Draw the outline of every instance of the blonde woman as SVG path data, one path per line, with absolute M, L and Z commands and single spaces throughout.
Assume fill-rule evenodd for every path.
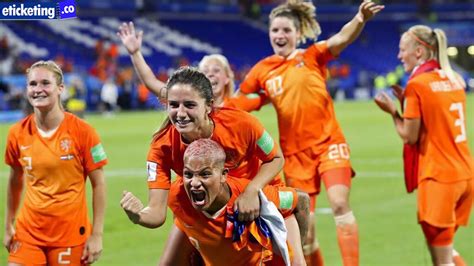
M 8 265 L 86 265 L 97 261 L 101 254 L 105 204 L 105 181 L 103 167 L 108 161 L 98 135 L 90 125 L 72 114 L 64 112 L 60 102 L 60 95 L 64 88 L 62 71 L 54 61 L 40 61 L 33 64 L 27 71 L 27 85 L 26 96 L 34 112 L 11 127 L 7 139 L 5 162 L 11 167 L 7 186 L 6 223 L 3 244 L 9 252 Z M 86 178 L 88 176 L 92 185 L 93 203 L 93 225 L 89 221 L 86 200 Z
M 474 161 L 471 155 L 467 141 L 466 130 L 466 104 L 465 83 L 459 75 L 452 70 L 447 55 L 447 39 L 442 29 L 435 29 L 422 25 L 415 25 L 402 34 L 400 41 L 398 57 L 403 64 L 405 71 L 411 75 L 404 92 L 398 88 L 395 92 L 399 99 L 405 100 L 403 118 L 398 112 L 391 98 L 385 93 L 378 94 L 375 101 L 380 108 L 392 116 L 397 133 L 406 144 L 415 145 L 420 152 L 416 155 L 420 163 L 415 171 L 418 184 L 418 221 L 425 236 L 434 265 L 466 265 L 458 253 L 453 250 L 453 242 L 455 233 L 458 227 L 467 225 L 474 198 Z
M 215 101 L 213 106 L 220 107 L 227 107 L 239 109 L 246 111 L 250 111 L 259 110 L 266 102 L 266 97 L 265 93 L 259 92 L 247 95 L 238 95 L 235 93 L 234 74 L 226 57 L 219 54 L 211 54 L 203 57 L 199 64 L 199 70 L 204 73 L 211 82 Z M 165 83 L 157 79 L 151 69 L 146 62 L 141 52 L 143 31 L 136 32 L 133 22 L 129 22 L 121 25 L 117 34 L 130 55 L 133 64 L 138 75 L 148 89 L 162 101 L 165 101 L 166 97 Z
M 336 224 L 338 241 L 344 266 L 358 265 L 359 256 L 358 241 L 358 229 L 355 217 L 349 205 L 349 195 L 351 184 L 351 177 L 355 175 L 351 166 L 349 149 L 341 129 L 336 119 L 332 100 L 326 88 L 327 63 L 336 57 L 351 43 L 357 38 L 367 21 L 384 8 L 383 6 L 367 1 L 362 2 L 356 15 L 337 33 L 327 40 L 313 44 L 306 49 L 297 49 L 298 45 L 309 39 L 316 39 L 321 31 L 315 16 L 315 6 L 309 1 L 291 0 L 274 8 L 269 17 L 269 38 L 274 54 L 260 61 L 253 67 L 240 87 L 242 93 L 255 93 L 263 89 L 277 111 L 281 146 L 286 160 L 284 171 L 287 185 L 302 189 L 310 195 L 312 215 L 305 253 L 309 265 L 319 265 L 323 263 L 314 228 L 314 209 L 316 205 L 316 198 L 320 191 L 320 183 L 324 182 Z

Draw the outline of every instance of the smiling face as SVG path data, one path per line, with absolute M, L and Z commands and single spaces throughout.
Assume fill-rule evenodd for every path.
M 168 115 L 172 123 L 181 135 L 186 139 L 190 140 L 194 139 L 196 134 L 199 134 L 202 128 L 209 124 L 209 120 L 208 115 L 211 110 L 211 106 L 207 105 L 205 100 L 194 87 L 189 84 L 177 83 L 168 89 Z
M 409 73 L 412 72 L 415 67 L 419 64 L 419 60 L 421 57 L 422 52 L 421 47 L 417 46 L 409 34 L 405 33 L 406 34 L 403 34 L 400 40 L 399 47 L 398 59 L 402 62 L 405 72 Z
M 222 208 L 226 204 L 228 199 L 225 194 L 226 178 L 227 171 L 224 168 L 223 162 L 218 162 L 210 156 L 191 156 L 184 159 L 184 168 L 183 177 L 185 190 L 194 208 L 200 211 L 206 211 L 210 213 L 214 213 Z
M 199 66 L 200 71 L 205 74 L 210 81 L 212 86 L 213 94 L 217 102 L 225 97 L 226 93 L 226 89 L 231 81 L 231 79 L 226 71 L 226 67 L 218 59 L 212 58 L 210 59 L 203 59 Z
M 58 105 L 59 108 L 59 99 L 60 95 L 64 88 L 64 84 L 58 84 L 55 74 L 51 71 L 44 67 L 35 67 L 30 70 L 27 76 L 27 98 L 29 102 L 35 109 L 42 110 L 50 110 Z
M 299 30 L 297 29 L 293 20 L 285 16 L 276 16 L 271 22 L 269 32 L 269 36 L 271 44 L 275 54 L 281 56 L 286 57 L 290 55 L 296 48 L 301 34 Z

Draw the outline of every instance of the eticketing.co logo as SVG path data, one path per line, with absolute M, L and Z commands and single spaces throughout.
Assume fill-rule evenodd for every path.
M 0 2 L 0 20 L 29 20 L 52 19 L 63 19 L 76 18 L 76 6 L 74 0 L 65 0 L 60 2 L 52 1 L 50 3 L 42 1 L 41 3 L 35 2 Z

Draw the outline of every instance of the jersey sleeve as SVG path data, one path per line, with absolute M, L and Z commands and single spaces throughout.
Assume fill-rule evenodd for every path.
M 100 139 L 97 133 L 94 128 L 88 125 L 82 129 L 83 137 L 80 141 L 82 141 L 84 146 L 84 155 L 83 153 L 84 161 L 84 165 L 87 173 L 88 173 L 105 165 L 109 162 L 108 161 L 106 153 Z
M 153 141 L 150 147 L 147 157 L 147 161 L 146 165 L 147 169 L 147 175 L 148 187 L 151 189 L 170 189 L 171 181 L 171 145 L 166 142 L 166 134 Z
M 252 68 L 246 76 L 244 80 L 241 84 L 239 89 L 242 93 L 246 94 L 253 93 L 257 93 L 262 89 L 259 78 L 262 67 L 260 62 L 253 67 Z
M 11 166 L 12 167 L 16 167 L 21 166 L 20 161 L 19 163 L 20 152 L 19 150 L 17 137 L 15 133 L 15 127 L 11 127 L 8 134 L 7 139 L 5 154 L 5 159 L 4 159 L 6 164 Z
M 258 93 L 240 94 L 236 96 L 229 98 L 229 107 L 231 107 L 242 110 L 248 112 L 260 110 L 261 107 L 266 104 L 267 97 L 265 93 L 266 92 L 261 91 Z
M 327 45 L 327 41 L 323 41 L 314 44 L 307 48 L 306 52 L 305 53 L 305 57 L 311 60 L 311 59 L 316 61 L 319 66 L 322 67 L 326 65 L 329 61 L 334 59 L 334 57 L 331 53 Z
M 258 158 L 262 161 L 267 161 L 272 160 L 275 156 L 279 147 L 273 138 L 258 120 L 254 116 L 249 115 L 250 119 L 247 119 L 249 126 L 247 132 L 251 133 L 251 138 L 253 142 L 252 144 Z
M 289 187 L 280 187 L 268 185 L 263 188 L 264 195 L 265 194 L 269 201 L 273 202 L 276 206 L 283 216 L 285 218 L 291 215 L 296 207 L 298 202 L 298 198 L 297 194 L 296 189 Z
M 421 116 L 420 101 L 419 96 L 416 90 L 415 91 L 416 85 L 417 84 L 413 82 L 409 82 L 405 90 L 405 97 L 404 118 L 420 118 Z

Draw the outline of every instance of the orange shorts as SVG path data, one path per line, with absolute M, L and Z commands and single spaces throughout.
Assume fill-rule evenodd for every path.
M 350 158 L 350 152 L 347 143 L 341 143 L 339 144 L 331 144 L 326 149 L 321 151 L 321 149 L 315 146 L 306 149 L 297 153 L 285 157 L 285 164 L 284 169 L 287 186 L 298 188 L 306 192 L 311 196 L 319 194 L 322 176 L 326 173 L 325 183 L 326 189 L 335 184 L 343 184 L 350 187 L 351 179 L 355 174 L 351 167 Z M 345 169 L 350 170 L 336 171 L 331 171 L 337 169 Z
M 473 189 L 474 185 L 474 179 L 460 181 L 452 183 L 442 183 L 432 179 L 424 179 L 418 186 L 418 222 L 425 222 L 433 226 L 442 228 L 459 226 L 460 225 L 467 225 L 474 199 L 474 193 Z
M 88 265 L 81 262 L 82 253 L 84 248 L 84 244 L 72 247 L 45 247 L 33 245 L 14 238 L 11 244 L 8 262 L 23 265 L 46 265 L 50 266 L 73 265 Z

